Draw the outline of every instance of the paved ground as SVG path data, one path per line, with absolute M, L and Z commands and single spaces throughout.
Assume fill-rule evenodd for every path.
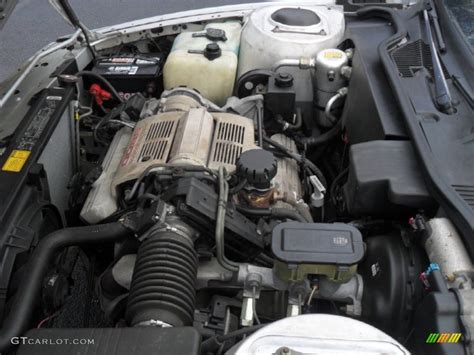
M 47 0 L 19 0 L 15 9 L 5 26 L 0 32 L 0 83 L 4 79 L 35 52 L 58 37 L 72 32 L 73 30 L 51 6 Z M 102 0 L 98 1 L 82 0 L 70 0 L 71 5 L 76 11 L 80 19 L 90 28 L 96 28 L 120 23 L 146 17 L 175 12 L 218 5 L 235 4 L 246 2 L 257 2 L 253 0 L 240 1 L 236 0 Z

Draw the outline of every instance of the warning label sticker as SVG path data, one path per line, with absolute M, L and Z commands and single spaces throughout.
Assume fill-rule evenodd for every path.
M 2 167 L 0 171 L 18 173 L 22 171 L 31 155 L 46 127 L 61 101 L 64 97 L 57 95 L 50 95 L 43 101 L 26 128 L 18 138 L 17 137 L 12 145 L 12 149 Z
M 334 51 L 328 50 L 324 52 L 324 58 L 329 59 L 338 59 L 342 58 L 343 55 L 344 54 L 339 51 Z
M 25 150 L 13 150 L 8 158 L 4 164 L 2 168 L 3 171 L 12 172 L 20 172 L 25 164 L 31 153 L 31 151 Z

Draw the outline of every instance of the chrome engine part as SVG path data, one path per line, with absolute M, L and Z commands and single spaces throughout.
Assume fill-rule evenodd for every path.
M 348 57 L 346 53 L 338 49 L 325 49 L 318 53 L 315 59 L 315 69 L 313 73 L 314 86 L 317 88 L 316 95 L 316 100 L 315 104 L 321 108 L 324 108 L 331 97 L 335 95 L 340 88 L 346 85 L 347 79 L 343 74 L 343 68 L 348 67 Z M 338 104 L 341 105 L 340 101 Z
M 344 74 L 344 69 L 348 69 L 348 57 L 346 53 L 338 49 L 326 49 L 319 52 L 315 59 L 315 69 L 312 73 L 315 91 L 315 106 L 319 108 L 316 115 L 318 124 L 324 127 L 332 127 L 336 123 L 331 121 L 324 112 L 324 110 L 330 100 L 337 94 L 339 90 L 345 86 L 347 82 L 347 78 Z M 337 108 L 343 106 L 343 100 L 338 99 L 334 102 L 331 102 L 331 108 Z

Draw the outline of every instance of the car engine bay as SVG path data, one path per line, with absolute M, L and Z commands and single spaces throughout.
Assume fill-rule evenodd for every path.
M 158 336 L 162 340 L 154 354 L 310 354 L 331 349 L 347 354 L 357 342 L 364 353 L 404 354 L 425 347 L 412 334 L 437 322 L 457 333 L 458 310 L 449 311 L 454 294 L 447 289 L 471 290 L 472 263 L 460 235 L 427 188 L 414 148 L 399 120 L 388 83 L 375 76 L 363 30 L 371 31 L 344 14 L 341 5 L 288 6 L 270 5 L 253 10 L 246 15 L 165 26 L 96 51 L 94 60 L 80 66 L 71 60 L 57 73 L 58 87 L 46 89 L 35 102 L 1 173 L 22 173 L 31 153 L 39 159 L 23 178 L 29 189 L 19 211 L 30 211 L 21 219 L 30 231 L 25 238 L 21 227 L 13 233 L 4 257 L 2 285 L 10 285 L 1 297 L 2 328 L 15 318 L 16 330 L 23 332 L 38 324 L 29 336 L 50 328 L 52 337 L 65 337 L 69 328 L 84 336 L 108 337 L 112 343 L 133 342 L 143 354 Z M 437 293 L 442 300 L 426 304 L 422 302 L 429 292 Z M 19 180 L 10 175 L 5 192 L 15 191 Z M 424 316 L 446 306 L 444 319 Z M 372 27 L 381 26 L 380 36 L 390 29 L 377 18 Z M 14 208 L 6 203 L 3 218 Z M 132 330 L 117 336 L 115 328 Z M 310 329 L 316 323 L 320 333 Z

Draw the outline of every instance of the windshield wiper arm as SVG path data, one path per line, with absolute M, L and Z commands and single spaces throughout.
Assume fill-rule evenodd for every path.
M 441 30 L 439 22 L 439 20 L 436 8 L 431 0 L 427 0 L 425 4 L 426 9 L 431 20 L 432 21 L 437 40 L 440 52 L 444 52 L 446 51 L 446 47 L 444 39 Z
M 430 50 L 432 58 L 433 77 L 435 92 L 435 100 L 440 110 L 448 114 L 452 114 L 454 111 L 450 92 L 445 78 L 443 72 L 441 64 L 434 41 L 430 23 L 429 19 L 428 10 L 424 8 L 423 13 L 426 31 L 427 33 Z

